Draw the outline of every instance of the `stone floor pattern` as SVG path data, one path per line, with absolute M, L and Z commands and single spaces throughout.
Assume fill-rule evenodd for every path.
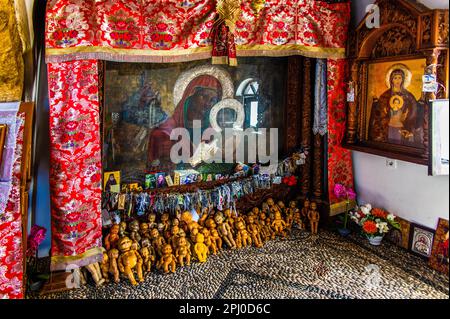
M 328 231 L 320 231 L 318 236 L 312 236 L 308 233 L 295 230 L 288 239 L 277 239 L 266 243 L 263 248 L 249 247 L 234 251 L 224 250 L 218 255 L 209 257 L 205 264 L 193 263 L 190 267 L 178 268 L 175 274 L 165 274 L 155 271 L 147 275 L 144 282 L 134 288 L 124 277 L 119 284 L 109 283 L 97 288 L 91 283 L 79 289 L 46 295 L 30 294 L 27 298 L 160 298 L 201 298 L 263 298 L 268 299 L 279 298 L 324 299 L 385 298 L 389 299 L 420 298 L 449 298 L 449 277 L 429 268 L 426 261 L 409 253 L 405 250 L 385 241 L 378 247 L 369 245 L 366 239 L 356 236 L 343 238 L 336 234 Z

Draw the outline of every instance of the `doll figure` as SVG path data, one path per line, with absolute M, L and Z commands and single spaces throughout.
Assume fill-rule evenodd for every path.
M 105 281 L 105 280 L 102 275 L 99 263 L 97 262 L 85 266 L 85 267 L 90 273 L 92 276 L 96 285 L 98 286 L 102 285 Z
M 121 221 L 119 224 L 119 237 L 121 237 L 128 236 L 128 232 L 126 231 L 127 229 L 127 223 L 125 221 Z
M 310 202 L 307 198 L 304 202 L 303 207 L 301 210 L 301 214 L 303 221 L 306 219 L 310 208 Z
M 250 215 L 248 218 L 247 229 L 251 237 L 251 239 L 253 243 L 256 247 L 261 247 L 263 246 L 262 241 L 260 234 L 260 229 L 258 224 L 256 223 L 253 215 Z
M 260 211 L 258 220 L 257 222 L 259 226 L 260 230 L 260 235 L 263 242 L 265 242 L 269 240 L 270 238 L 270 233 L 267 228 L 266 221 L 266 216 L 262 211 L 261 213 Z
M 220 251 L 222 248 L 222 239 L 220 237 L 218 232 L 216 228 L 211 228 L 210 231 L 211 234 L 210 235 L 212 242 L 213 240 L 218 251 Z
M 114 280 L 116 283 L 120 282 L 120 279 L 118 265 L 119 252 L 118 249 L 114 248 L 108 251 L 109 263 L 109 268 L 108 270 L 109 274 L 113 275 L 114 279 Z
M 178 243 L 179 235 L 179 230 L 180 230 L 179 226 L 175 225 L 171 227 L 171 235 L 168 240 L 168 243 L 175 249 Z
M 129 225 L 130 235 L 130 239 L 138 243 L 140 242 L 141 238 L 140 234 L 139 233 L 140 226 L 138 221 L 136 220 L 132 220 Z
M 247 231 L 244 223 L 243 220 L 239 220 L 236 222 L 237 236 L 237 241 L 239 241 L 239 248 L 244 247 L 250 246 L 252 243 L 251 237 Z
M 205 221 L 205 225 L 211 232 L 211 230 L 216 228 L 217 226 L 213 218 L 209 218 Z
M 148 238 L 144 238 L 141 242 L 141 246 L 142 246 L 139 252 L 141 254 L 143 261 L 143 267 L 146 273 L 150 272 L 151 268 L 154 263 L 156 259 L 155 253 L 153 248 L 150 243 L 150 241 Z
M 303 224 L 303 222 L 301 216 L 301 211 L 297 208 L 297 204 L 296 201 L 290 201 L 289 206 L 290 213 L 292 214 L 293 218 L 293 222 L 296 226 L 296 227 L 300 229 L 304 229 Z
M 164 224 L 164 229 L 163 231 L 165 232 L 170 230 L 170 224 L 169 219 L 170 217 L 168 213 L 163 213 L 161 216 L 161 223 Z
M 270 208 L 268 204 L 266 203 L 268 202 L 264 202 L 262 205 L 262 212 L 267 216 L 270 212 Z
M 281 214 L 279 210 L 275 209 L 274 212 L 275 217 L 271 225 L 272 226 L 274 230 L 276 235 L 281 235 L 286 238 L 286 234 L 284 230 L 285 229 L 287 225 L 285 221 L 281 218 Z
M 228 223 L 224 223 L 224 217 L 222 213 L 221 212 L 217 212 L 214 217 L 215 222 L 217 223 L 218 229 L 219 234 L 225 242 L 229 248 L 234 249 L 236 248 L 236 243 L 234 239 L 232 234 L 230 225 Z
M 310 207 L 310 209 L 307 216 L 310 222 L 311 233 L 313 234 L 317 234 L 318 230 L 318 226 L 320 218 L 320 215 L 318 211 L 317 210 L 317 205 L 315 202 L 311 202 Z
M 272 227 L 272 220 L 271 222 L 270 218 L 266 218 L 266 228 L 268 231 L 270 235 L 270 239 L 275 239 L 276 234 L 273 228 Z
M 160 269 L 162 268 L 164 273 L 169 273 L 170 270 L 173 274 L 176 270 L 176 259 L 173 253 L 172 247 L 168 244 L 166 244 L 162 249 L 162 254 L 161 258 L 158 262 L 157 268 Z
M 293 213 L 290 208 L 286 208 L 288 209 L 285 209 L 285 217 L 286 227 L 289 232 L 291 232 L 292 227 L 294 219 L 293 217 Z
M 178 218 L 173 218 L 170 223 L 171 227 L 176 226 L 180 227 L 178 226 L 180 226 L 180 222 Z
M 158 255 L 161 256 L 162 254 L 162 248 L 166 243 L 164 239 L 160 234 L 156 228 L 155 228 L 151 230 L 150 234 L 151 240 L 151 244 L 153 248 Z
M 286 211 L 286 207 L 283 201 L 278 201 L 277 205 L 279 209 L 282 214 L 282 216 L 286 214 L 285 209 Z
M 199 233 L 198 233 L 196 238 L 196 242 L 194 246 L 194 250 L 198 260 L 199 260 L 200 263 L 206 262 L 207 258 L 208 248 L 204 243 L 204 238 L 203 234 Z
M 232 214 L 231 210 L 229 209 L 225 209 L 223 213 L 226 219 L 225 218 L 225 222 L 227 222 L 229 224 L 232 231 L 233 232 L 235 225 L 236 219 Z
M 198 224 L 203 227 L 204 225 L 205 227 L 205 222 L 207 219 L 209 215 L 208 208 L 206 207 L 201 210 L 198 207 L 197 209 L 197 213 L 200 217 L 201 216 L 198 221 Z
M 190 212 L 188 211 L 182 212 L 181 219 L 185 226 L 185 228 L 183 228 L 185 232 L 192 232 L 192 229 L 197 228 L 197 231 L 200 226 L 198 223 L 192 220 L 192 216 Z
M 144 238 L 149 238 L 150 236 L 149 232 L 149 228 L 148 223 L 140 223 L 140 227 L 139 232 L 141 237 L 141 241 Z
M 176 250 L 175 255 L 181 267 L 183 267 L 185 261 L 187 266 L 190 266 L 191 254 L 191 252 L 186 239 L 185 237 L 179 237 L 178 242 Z
M 270 209 L 271 208 L 275 205 L 273 198 L 268 198 L 266 202 Z
M 119 241 L 118 247 L 121 253 L 118 262 L 119 270 L 127 276 L 133 286 L 137 285 L 133 272 L 133 270 L 136 270 L 138 277 L 139 281 L 142 282 L 144 281 L 143 277 L 143 273 L 142 269 L 143 261 L 141 257 L 137 251 L 132 248 L 133 241 L 127 237 L 122 237 Z
M 252 214 L 257 218 L 259 217 L 260 213 L 260 212 L 259 208 L 255 206 L 255 207 L 252 208 Z
M 109 270 L 110 264 L 108 255 L 106 251 L 104 251 L 103 254 L 103 258 L 100 266 L 102 275 L 106 282 L 109 282 Z
M 205 240 L 204 241 L 205 245 L 208 247 L 208 251 L 214 255 L 218 254 L 217 253 L 217 248 L 215 243 L 216 242 L 212 240 L 210 235 L 210 231 L 205 227 L 206 228 L 202 228 L 201 232 L 203 235 Z
M 112 248 L 117 248 L 119 237 L 120 226 L 116 224 L 113 224 L 111 228 L 109 233 L 108 234 L 105 238 L 105 246 L 106 250 L 110 250 Z
M 152 230 L 153 228 L 157 228 L 156 218 L 156 214 L 152 213 L 150 214 L 149 214 L 148 218 L 148 222 L 149 230 Z

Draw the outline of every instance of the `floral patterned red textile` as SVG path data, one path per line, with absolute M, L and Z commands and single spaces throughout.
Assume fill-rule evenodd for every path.
M 350 151 L 342 147 L 342 142 L 345 134 L 346 116 L 346 105 L 345 98 L 346 94 L 345 87 L 345 80 L 346 60 L 342 59 L 328 59 L 327 63 L 328 77 L 328 185 L 330 204 L 340 202 L 334 193 L 334 188 L 335 184 L 341 184 L 348 188 L 354 188 L 353 181 L 352 160 Z
M 50 103 L 50 135 L 51 149 L 50 158 L 51 162 L 50 177 L 52 217 L 52 232 L 51 266 L 52 270 L 63 270 L 70 264 L 82 266 L 102 259 L 101 246 L 101 218 L 100 214 L 101 196 L 101 163 L 99 117 L 98 86 L 98 62 L 94 60 L 87 60 L 48 64 L 49 97 Z
M 221 37 L 214 37 L 222 26 L 216 24 L 215 0 L 128 0 L 106 1 L 82 0 L 49 0 L 47 4 L 46 55 L 48 62 L 58 62 L 76 59 L 98 59 L 137 62 L 176 62 L 207 58 L 224 51 L 213 50 L 213 42 Z M 312 57 L 329 58 L 344 58 L 350 9 L 349 3 L 341 3 L 329 4 L 323 1 L 309 0 L 266 0 L 265 8 L 257 16 L 251 7 L 251 1 L 242 1 L 242 13 L 236 24 L 235 39 L 237 56 L 248 56 L 267 55 L 282 56 L 299 54 Z M 232 44 L 229 51 L 232 60 L 234 52 Z
M 23 298 L 24 294 L 23 279 L 23 262 L 22 239 L 22 226 L 21 203 L 20 189 L 21 183 L 21 165 L 23 138 L 25 115 L 22 113 L 18 113 L 18 120 L 17 125 L 18 131 L 14 156 L 14 160 L 12 180 L 12 187 L 10 191 L 9 199 L 4 213 L 0 222 L 0 299 L 10 299 Z

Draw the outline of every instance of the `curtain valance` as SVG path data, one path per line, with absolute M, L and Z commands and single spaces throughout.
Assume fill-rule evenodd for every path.
M 220 34 L 223 27 L 216 11 L 216 0 L 120 0 L 116 1 L 88 0 L 50 0 L 47 5 L 46 26 L 46 62 L 60 62 L 72 60 L 95 59 L 136 62 L 177 62 L 214 57 L 220 57 L 215 61 L 220 63 L 224 51 L 232 58 L 236 56 L 274 56 L 301 55 L 320 58 L 344 58 L 350 12 L 349 3 L 330 3 L 314 0 L 266 0 L 261 10 L 257 13 L 253 0 L 243 0 L 230 37 L 224 37 Z

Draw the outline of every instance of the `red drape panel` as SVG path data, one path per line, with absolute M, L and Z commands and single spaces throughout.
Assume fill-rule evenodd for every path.
M 328 185 L 330 204 L 335 204 L 339 202 L 333 192 L 334 186 L 337 182 L 353 189 L 353 177 L 351 153 L 350 151 L 342 147 L 342 142 L 345 134 L 346 116 L 346 103 L 345 98 L 346 94 L 345 85 L 345 76 L 347 61 L 343 59 L 327 59 L 328 86 Z
M 77 61 L 48 64 L 49 97 L 50 103 L 50 159 L 51 163 L 50 172 L 52 231 L 51 270 L 62 270 L 72 264 L 81 266 L 102 260 L 102 253 L 100 247 L 102 246 L 101 219 L 101 155 L 99 121 L 98 74 L 98 62 L 94 60 Z
M 21 120 L 17 127 L 19 131 L 17 135 L 16 147 L 14 153 L 14 159 L 12 181 L 12 186 L 6 208 L 0 222 L 0 299 L 24 298 L 23 275 L 23 263 L 22 228 L 21 199 L 20 193 L 21 179 L 21 171 L 23 139 L 25 115 L 19 112 L 18 117 Z

